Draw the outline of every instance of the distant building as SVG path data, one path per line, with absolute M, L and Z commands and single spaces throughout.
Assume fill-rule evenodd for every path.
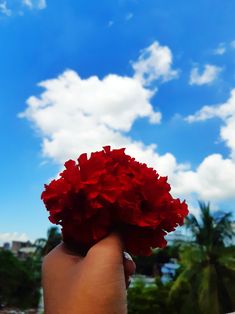
M 13 253 L 13 254 L 17 255 L 18 251 L 22 248 L 29 247 L 31 246 L 31 242 L 29 241 L 25 242 L 19 241 L 12 241 L 12 245 L 11 250 Z
M 2 248 L 4 249 L 2 250 L 10 250 L 10 243 L 8 242 L 6 242 L 4 243 Z
M 11 250 L 14 255 L 20 259 L 24 259 L 31 255 L 35 252 L 36 248 L 32 245 L 30 241 L 25 242 L 19 241 L 13 241 L 12 243 Z
M 171 258 L 169 262 L 170 263 L 165 263 L 161 269 L 162 273 L 161 281 L 164 283 L 165 283 L 172 280 L 173 279 L 178 268 L 180 267 L 178 263 L 177 264 L 177 259 Z

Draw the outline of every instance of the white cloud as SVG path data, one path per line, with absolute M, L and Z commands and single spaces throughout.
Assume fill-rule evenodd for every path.
M 228 100 L 222 104 L 211 106 L 205 106 L 193 115 L 188 116 L 186 120 L 190 123 L 201 121 L 205 121 L 215 117 L 222 119 L 222 124 L 220 128 L 220 137 L 225 143 L 230 150 L 230 154 L 229 158 L 224 158 L 219 154 L 212 154 L 204 159 L 195 172 L 191 171 L 178 174 L 176 181 L 183 183 L 180 189 L 186 193 L 195 192 L 202 197 L 208 199 L 235 199 L 235 119 L 235 89 L 233 89 Z
M 214 200 L 235 199 L 235 182 L 234 178 L 235 174 L 235 163 L 230 159 L 225 159 L 219 154 L 212 154 L 205 158 L 197 168 L 195 171 L 186 171 L 178 172 L 176 176 L 173 177 L 174 193 L 184 195 L 189 195 L 195 192 L 200 199 L 216 201 Z
M 43 151 L 45 156 L 48 156 L 62 163 L 67 157 L 71 156 L 75 157 L 79 153 L 89 150 L 96 150 L 109 143 L 118 146 L 122 145 L 130 141 L 124 133 L 129 131 L 137 118 L 148 117 L 151 123 L 159 123 L 161 119 L 160 111 L 155 113 L 150 103 L 153 92 L 143 87 L 140 82 L 130 77 L 123 77 L 116 75 L 109 75 L 101 80 L 95 76 L 82 80 L 76 72 L 67 70 L 56 79 L 45 81 L 38 84 L 46 90 L 38 97 L 30 97 L 27 102 L 29 107 L 22 116 L 27 117 L 40 131 L 43 137 Z
M 28 236 L 24 233 L 12 232 L 8 232 L 6 233 L 0 233 L 0 245 L 2 245 L 7 242 L 11 243 L 13 241 L 20 241 L 24 242 L 29 240 Z
M 186 197 L 191 199 L 193 194 L 196 198 L 208 200 L 222 200 L 234 197 L 235 193 L 235 164 L 230 158 L 223 159 L 221 155 L 215 154 L 207 156 L 194 171 L 189 164 L 179 164 L 174 155 L 169 152 L 163 155 L 158 154 L 156 145 L 146 145 L 140 141 L 133 140 L 128 133 L 137 119 L 145 117 L 151 122 L 160 123 L 162 113 L 154 111 L 150 102 L 154 91 L 144 86 L 145 82 L 139 80 L 136 76 L 132 77 L 119 76 L 114 74 L 108 75 L 102 79 L 95 76 L 83 79 L 75 72 L 71 70 L 67 70 L 59 77 L 42 82 L 38 85 L 44 89 L 39 96 L 31 96 L 27 101 L 27 108 L 20 116 L 27 118 L 37 130 L 42 139 L 42 150 L 45 157 L 49 157 L 59 164 L 63 164 L 65 160 L 71 158 L 75 159 L 82 153 L 100 150 L 105 145 L 110 145 L 114 148 L 126 147 L 129 154 L 138 160 L 156 168 L 160 175 L 167 175 L 172 186 L 172 195 Z M 230 119 L 232 113 L 224 113 L 232 109 L 222 108 L 226 122 Z M 193 121 L 192 117 L 187 120 Z
M 146 117 L 150 119 L 159 113 L 154 113 L 150 104 L 151 92 L 142 86 L 132 78 L 122 77 L 115 75 L 110 75 L 101 80 L 96 77 L 91 77 L 87 79 L 82 79 L 73 71 L 67 71 L 57 78 L 40 83 L 45 90 L 39 97 L 30 97 L 27 102 L 28 107 L 22 116 L 30 120 L 40 133 L 43 140 L 42 149 L 45 156 L 53 159 L 60 164 L 70 158 L 76 159 L 81 153 L 100 150 L 102 146 L 110 144 L 113 148 L 126 147 L 128 153 L 138 160 L 156 168 L 161 175 L 167 175 L 172 186 L 172 191 L 175 196 L 189 197 L 193 192 L 198 198 L 208 200 L 218 200 L 232 198 L 235 194 L 235 164 L 229 159 L 224 159 L 219 155 L 213 154 L 204 159 L 194 172 L 188 164 L 179 164 L 173 154 L 169 153 L 158 155 L 156 145 L 146 145 L 139 141 L 135 141 L 128 136 L 126 132 L 130 130 L 135 120 L 139 117 Z
M 182 164 L 178 164 L 175 157 L 170 152 L 163 155 L 159 155 L 156 150 L 156 145 L 146 145 L 139 141 L 135 141 L 128 136 L 127 132 L 130 131 L 136 119 L 143 117 L 149 118 L 150 122 L 159 123 L 161 116 L 160 112 L 154 112 L 150 102 L 153 92 L 143 87 L 138 80 L 128 77 L 123 77 L 115 75 L 109 75 L 102 80 L 94 76 L 87 79 L 81 79 L 77 73 L 71 70 L 65 72 L 56 79 L 48 80 L 38 84 L 45 89 L 39 97 L 32 96 L 27 100 L 28 108 L 20 116 L 26 118 L 31 121 L 38 131 L 42 138 L 42 148 L 44 156 L 52 159 L 59 164 L 63 164 L 67 159 L 71 158 L 76 159 L 81 153 L 85 152 L 89 153 L 93 151 L 101 150 L 102 146 L 110 145 L 114 148 L 127 147 L 126 152 L 134 157 L 138 160 L 156 168 L 161 175 L 167 175 L 172 179 L 177 172 L 188 169 L 188 165 Z
M 150 123 L 160 123 L 161 117 L 161 112 L 155 112 L 150 102 L 151 98 L 156 92 L 143 86 L 141 81 L 133 77 L 129 77 L 114 75 L 108 75 L 102 79 L 95 76 L 83 79 L 75 72 L 71 70 L 67 70 L 57 78 L 45 81 L 38 85 L 44 89 L 39 97 L 31 96 L 27 101 L 28 108 L 20 116 L 29 119 L 42 138 L 42 149 L 44 156 L 52 159 L 56 162 L 61 164 L 69 158 L 76 158 L 82 153 L 100 150 L 105 145 L 110 145 L 114 148 L 126 147 L 128 153 L 135 157 L 139 161 L 145 162 L 157 169 L 161 175 L 166 175 L 173 176 L 174 172 L 181 171 L 187 168 L 188 165 L 178 164 L 174 156 L 170 153 L 160 156 L 156 151 L 156 145 L 146 145 L 139 141 L 135 141 L 128 136 L 128 133 L 137 119 L 145 117 L 148 118 Z M 164 47 L 163 51 L 170 51 L 168 47 Z M 161 75 L 168 75 L 163 70 Z M 164 53 L 163 57 L 165 61 Z
M 22 0 L 23 5 L 29 8 L 30 9 L 37 9 L 41 10 L 46 8 L 47 4 L 46 5 L 46 0 Z
M 0 13 L 1 13 L 7 16 L 11 16 L 12 15 L 12 11 L 7 7 L 7 3 L 8 2 L 4 1 L 0 3 Z
M 225 54 L 226 50 L 226 48 L 225 43 L 220 43 L 216 49 L 214 49 L 213 53 L 216 55 L 221 55 Z
M 222 68 L 214 65 L 206 64 L 204 68 L 204 70 L 200 75 L 198 67 L 195 67 L 191 70 L 189 84 L 192 85 L 200 85 L 209 84 L 216 80 L 222 70 Z
M 170 49 L 166 46 L 162 46 L 156 41 L 148 47 L 142 50 L 140 56 L 136 62 L 132 62 L 132 66 L 135 72 L 134 77 L 135 79 L 140 81 L 144 85 L 149 85 L 154 81 L 160 79 L 164 82 L 177 78 L 180 72 L 172 69 L 173 57 Z
M 205 106 L 200 110 L 193 115 L 188 116 L 186 119 L 188 122 L 192 122 L 203 121 L 216 117 L 222 119 L 223 123 L 220 130 L 220 138 L 224 141 L 231 152 L 231 157 L 235 162 L 235 87 L 231 92 L 229 99 L 224 103 L 219 105 L 209 106 Z

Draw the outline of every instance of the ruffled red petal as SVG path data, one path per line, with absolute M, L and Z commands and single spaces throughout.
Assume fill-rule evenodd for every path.
M 60 174 L 60 178 L 46 185 L 41 197 L 50 214 L 49 218 L 51 222 L 62 226 L 63 239 L 70 247 L 87 250 L 94 244 L 114 230 L 118 230 L 122 235 L 127 250 L 134 255 L 150 255 L 153 248 L 166 246 L 166 241 L 164 237 L 167 232 L 173 231 L 178 225 L 182 225 L 185 217 L 188 213 L 188 208 L 186 203 L 172 197 L 170 193 L 170 186 L 167 182 L 167 177 L 160 177 L 154 169 L 138 162 L 133 158 L 125 154 L 125 148 L 111 150 L 110 146 L 106 146 L 102 151 L 93 153 L 87 159 L 87 154 L 83 154 L 78 158 L 78 162 L 70 160 L 65 163 L 65 170 Z

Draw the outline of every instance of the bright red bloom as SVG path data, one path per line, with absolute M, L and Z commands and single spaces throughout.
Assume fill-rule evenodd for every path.
M 60 174 L 60 178 L 46 185 L 41 197 L 50 214 L 49 218 L 50 222 L 62 225 L 63 240 L 69 247 L 76 248 L 81 252 L 85 252 L 93 245 L 114 230 L 119 231 L 123 237 L 125 249 L 135 255 L 151 255 L 151 248 L 164 247 L 167 243 L 164 237 L 166 233 L 174 230 L 179 225 L 183 225 L 184 217 L 189 213 L 186 203 L 172 197 L 170 193 L 170 187 L 166 177 L 160 177 L 154 169 L 138 162 L 133 158 L 125 154 L 125 149 L 119 149 L 111 150 L 109 146 L 105 146 L 103 151 L 92 153 L 89 159 L 85 153 L 78 158 L 78 163 L 72 160 L 66 162 L 64 171 Z

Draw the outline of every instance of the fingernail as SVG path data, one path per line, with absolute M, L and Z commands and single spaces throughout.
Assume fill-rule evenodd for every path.
M 123 254 L 125 259 L 132 261 L 133 261 L 132 257 L 126 252 L 124 250 Z

